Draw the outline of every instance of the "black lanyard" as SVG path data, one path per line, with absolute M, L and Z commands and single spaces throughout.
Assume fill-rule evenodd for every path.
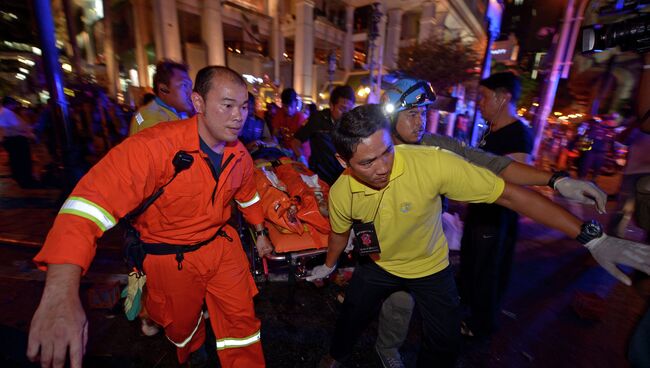
M 370 222 L 374 222 L 378 214 L 379 209 L 380 209 L 383 198 L 385 193 L 388 188 L 388 186 L 382 190 L 379 202 L 377 206 L 372 219 Z M 354 202 L 354 194 L 352 195 L 351 204 L 351 212 L 353 212 Z M 353 222 L 364 222 L 361 220 L 353 219 Z

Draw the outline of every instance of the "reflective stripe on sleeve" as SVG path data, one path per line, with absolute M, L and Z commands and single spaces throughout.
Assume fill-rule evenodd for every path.
M 256 192 L 254 196 L 251 200 L 243 202 L 236 201 L 238 205 L 242 208 L 246 208 L 256 203 L 260 200 L 260 197 L 258 193 Z
M 194 335 L 197 331 L 203 319 L 203 312 L 199 313 L 199 318 L 197 324 L 195 328 L 189 336 L 183 342 L 177 343 L 167 336 L 166 336 L 169 341 L 179 348 L 182 348 L 186 346 L 191 340 Z
M 259 330 L 252 335 L 248 337 L 242 338 L 231 338 L 217 339 L 216 344 L 217 350 L 221 350 L 231 348 L 238 348 L 248 346 L 260 341 L 260 332 Z
M 115 218 L 108 212 L 100 206 L 90 201 L 80 197 L 69 197 L 64 203 L 59 212 L 59 214 L 70 214 L 82 217 L 92 221 L 103 231 L 105 231 L 115 226 L 116 222 Z

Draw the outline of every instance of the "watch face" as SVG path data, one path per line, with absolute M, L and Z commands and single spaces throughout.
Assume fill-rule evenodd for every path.
M 595 238 L 595 237 L 599 237 L 602 233 L 602 228 L 600 224 L 592 221 L 584 225 L 584 232 L 588 235 Z

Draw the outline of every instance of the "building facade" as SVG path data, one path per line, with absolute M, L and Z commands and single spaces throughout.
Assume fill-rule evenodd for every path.
M 336 84 L 347 83 L 352 76 L 368 74 L 369 64 L 384 73 L 397 67 L 400 48 L 424 41 L 434 32 L 451 37 L 458 36 L 480 48 L 486 41 L 483 19 L 484 2 L 467 0 L 428 1 L 416 0 L 386 0 L 378 2 L 382 15 L 378 22 L 379 36 L 375 42 L 373 53 L 369 54 L 368 29 L 373 0 L 150 0 L 103 1 L 103 15 L 112 14 L 113 40 L 115 47 L 104 47 L 112 41 L 104 37 L 100 39 L 107 75 L 119 72 L 122 82 L 118 89 L 127 84 L 138 86 L 151 86 L 152 64 L 163 58 L 186 62 L 190 68 L 190 76 L 206 65 L 226 65 L 262 84 L 279 88 L 292 86 L 305 101 L 325 100 L 330 81 Z M 91 9 L 99 2 L 85 0 L 87 12 L 98 13 Z M 111 71 L 107 60 L 119 60 L 119 65 Z M 120 31 L 125 23 L 129 25 L 130 36 Z M 332 68 L 329 61 L 333 53 L 337 64 Z M 107 82 L 112 83 L 118 79 L 107 77 Z M 86 35 L 81 40 L 93 37 Z

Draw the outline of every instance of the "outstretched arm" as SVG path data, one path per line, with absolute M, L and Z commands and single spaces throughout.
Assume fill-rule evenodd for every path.
M 511 209 L 525 216 L 529 217 L 539 223 L 558 230 L 572 238 L 576 238 L 579 234 L 582 221 L 558 205 L 535 192 L 506 182 L 505 188 L 501 196 L 494 202 L 498 204 Z
M 69 351 L 71 368 L 81 368 L 87 340 L 87 320 L 79 298 L 79 288 L 81 273 L 81 267 L 70 264 L 49 264 L 47 272 L 46 283 L 40 304 L 32 320 L 29 333 L 27 356 L 33 362 L 40 361 L 42 367 L 63 367 Z
M 518 212 L 523 215 L 531 218 L 537 222 L 547 226 L 561 231 L 571 238 L 576 238 L 581 232 L 582 221 L 577 218 L 561 207 L 543 197 L 539 194 L 511 184 L 506 183 L 503 193 L 495 202 Z M 617 268 L 618 264 L 627 265 L 644 272 L 650 275 L 650 252 L 645 245 L 608 236 L 604 234 L 584 244 L 597 262 L 613 276 L 627 285 L 631 285 L 631 280 Z
M 464 158 L 471 163 L 485 168 L 500 176 L 509 183 L 526 186 L 544 186 L 548 184 L 553 174 L 513 160 L 508 157 L 495 155 L 467 145 L 460 141 L 450 137 L 430 134 L 426 134 L 422 140 L 422 145 L 434 146 L 450 151 Z M 604 213 L 607 197 L 605 193 L 592 183 L 573 179 L 566 177 L 556 181 L 553 188 L 565 197 L 586 204 L 594 204 L 599 212 Z
M 565 197 L 582 203 L 595 205 L 597 209 L 600 213 L 604 213 L 607 200 L 607 195 L 593 183 L 585 181 L 573 179 L 567 176 L 557 179 L 552 187 Z M 553 173 L 537 169 L 531 166 L 520 163 L 515 161 L 509 164 L 499 175 L 508 182 L 514 184 L 528 186 L 543 186 L 549 184 Z

